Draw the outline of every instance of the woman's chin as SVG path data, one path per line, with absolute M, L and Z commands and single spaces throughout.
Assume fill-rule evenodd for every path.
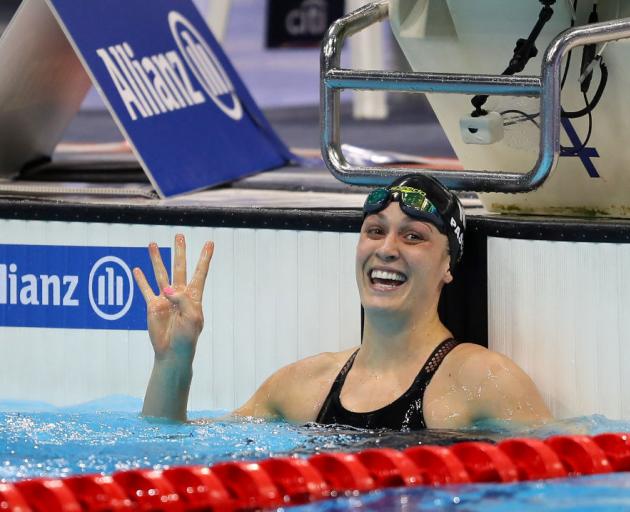
M 397 316 L 404 313 L 405 309 L 403 306 L 403 302 L 400 298 L 390 297 L 384 297 L 370 297 L 365 300 L 362 305 L 366 314 L 386 314 L 392 316 Z

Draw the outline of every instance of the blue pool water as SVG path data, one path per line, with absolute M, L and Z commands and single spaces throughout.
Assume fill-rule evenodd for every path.
M 600 416 L 590 416 L 556 423 L 541 428 L 518 431 L 495 425 L 479 425 L 473 429 L 456 432 L 429 431 L 417 433 L 375 432 L 322 427 L 314 425 L 296 426 L 281 422 L 237 421 L 198 422 L 182 425 L 151 421 L 139 417 L 141 400 L 124 397 L 111 397 L 75 407 L 57 408 L 47 404 L 0 401 L 0 481 L 9 482 L 36 476 L 64 476 L 81 473 L 105 473 L 134 468 L 159 468 L 189 464 L 209 465 L 224 460 L 255 460 L 288 453 L 311 454 L 320 451 L 356 451 L 362 448 L 384 446 L 402 448 L 420 443 L 449 444 L 455 440 L 474 439 L 496 440 L 517 435 L 544 437 L 565 432 L 595 434 L 608 431 L 630 431 L 630 423 L 607 420 Z M 479 485 L 389 490 L 305 506 L 297 509 L 322 512 L 360 508 L 364 510 L 447 510 L 470 511 L 557 510 L 630 510 L 630 473 L 543 482 L 502 485 Z M 199 412 L 191 414 L 191 419 L 218 417 L 220 412 Z
M 331 512 L 344 511 L 360 508 L 361 512 L 380 511 L 429 512 L 437 511 L 474 512 L 585 511 L 630 511 L 630 474 L 614 474 L 603 476 L 594 476 L 554 481 L 513 484 L 493 484 L 458 486 L 451 486 L 439 488 L 420 488 L 392 489 L 361 496 L 360 498 L 341 498 L 327 502 L 298 507 L 292 510 L 303 512 Z

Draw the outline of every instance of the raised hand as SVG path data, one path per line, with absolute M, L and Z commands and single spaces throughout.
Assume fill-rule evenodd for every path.
M 171 355 L 180 358 L 193 358 L 198 337 L 203 327 L 203 313 L 201 304 L 204 287 L 214 247 L 212 242 L 205 243 L 192 279 L 187 283 L 186 254 L 186 245 L 184 236 L 180 234 L 175 236 L 173 278 L 171 284 L 156 243 L 149 244 L 149 253 L 157 283 L 160 290 L 159 295 L 155 294 L 142 271 L 137 267 L 133 271 L 136 282 L 144 297 L 147 304 L 147 320 L 149 334 L 157 360 Z
M 202 300 L 204 287 L 214 247 L 213 242 L 207 242 L 204 246 L 192 279 L 187 283 L 186 258 L 186 248 L 184 236 L 179 234 L 175 237 L 173 279 L 171 284 L 156 243 L 149 244 L 149 253 L 160 292 L 156 295 L 141 270 L 137 268 L 132 272 L 147 304 L 148 331 L 155 354 L 154 364 L 147 388 L 142 413 L 146 416 L 165 418 L 185 422 L 188 397 L 192 375 L 192 364 L 198 338 L 203 326 Z

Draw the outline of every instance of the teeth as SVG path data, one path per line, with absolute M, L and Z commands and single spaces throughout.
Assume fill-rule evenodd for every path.
M 397 281 L 403 282 L 406 281 L 406 276 L 400 273 L 388 271 L 378 270 L 372 270 L 371 275 L 371 279 L 381 279 Z

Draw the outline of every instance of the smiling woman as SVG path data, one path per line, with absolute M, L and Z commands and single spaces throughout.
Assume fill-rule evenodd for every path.
M 533 383 L 525 373 L 506 357 L 475 344 L 456 341 L 440 320 L 437 309 L 442 288 L 453 280 L 453 270 L 463 254 L 464 212 L 456 196 L 430 177 L 414 175 L 401 178 L 387 188 L 374 190 L 365 201 L 365 215 L 356 252 L 356 278 L 365 315 L 363 339 L 360 347 L 336 353 L 323 353 L 286 366 L 269 377 L 243 406 L 234 411 L 233 415 L 284 419 L 299 423 L 311 422 L 343 424 L 366 428 L 417 429 L 462 427 L 483 419 L 499 419 L 525 423 L 544 422 L 550 415 Z M 173 283 L 169 284 L 168 277 L 156 245 L 152 243 L 149 250 L 160 292 L 155 296 L 141 270 L 134 273 L 148 305 L 148 326 L 155 353 L 155 359 L 142 414 L 184 420 L 196 343 L 203 324 L 201 298 L 213 247 L 211 243 L 206 244 L 192 280 L 187 283 L 185 240 L 179 234 L 176 239 Z

